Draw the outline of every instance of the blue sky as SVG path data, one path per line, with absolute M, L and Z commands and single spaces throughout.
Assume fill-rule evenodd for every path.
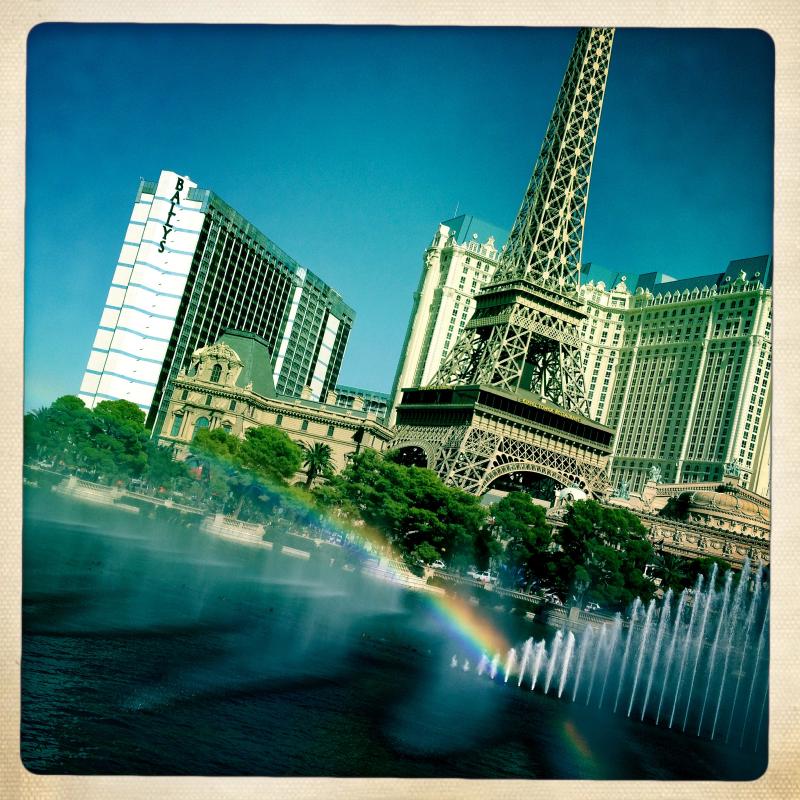
M 339 382 L 388 392 L 393 378 L 426 248 L 439 222 L 458 209 L 510 229 L 527 184 L 577 31 L 570 29 L 85 25 L 47 25 L 33 29 L 28 45 L 25 348 L 25 409 L 40 408 L 62 394 L 77 393 L 141 176 L 153 180 L 163 168 L 190 175 L 201 187 L 212 189 L 297 260 L 339 291 L 357 313 Z M 773 49 L 770 37 L 758 31 L 617 29 L 595 160 L 582 259 L 629 272 L 663 271 L 677 277 L 722 271 L 730 260 L 772 252 Z

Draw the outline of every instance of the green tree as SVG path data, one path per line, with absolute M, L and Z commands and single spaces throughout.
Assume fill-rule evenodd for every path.
M 636 516 L 622 509 L 605 507 L 594 501 L 576 501 L 567 512 L 564 526 L 555 532 L 554 539 L 559 548 L 553 559 L 555 581 L 560 592 L 566 596 L 578 586 L 581 594 L 588 593 L 588 598 L 599 602 L 603 607 L 623 609 L 637 596 L 644 600 L 650 599 L 654 590 L 654 583 L 643 575 L 646 564 L 653 561 L 653 551 L 645 528 Z
M 89 439 L 92 428 L 92 413 L 78 397 L 66 394 L 54 401 L 49 407 L 26 415 L 24 423 L 25 447 L 27 457 L 49 459 L 70 468 L 82 467 L 81 450 Z
M 688 559 L 687 570 L 689 577 L 689 581 L 686 585 L 694 585 L 697 576 L 702 574 L 707 580 L 710 576 L 714 565 L 716 564 L 718 569 L 718 579 L 732 568 L 731 564 L 724 559 L 713 556 L 708 556 L 696 559 Z
M 188 472 L 186 463 L 175 459 L 173 453 L 169 447 L 161 446 L 151 439 L 147 445 L 147 466 L 143 477 L 150 487 L 167 490 L 172 489 L 188 478 Z
M 254 505 L 262 495 L 267 494 L 269 485 L 285 485 L 286 479 L 298 472 L 302 459 L 302 449 L 282 431 L 268 427 L 259 427 L 246 430 L 244 441 L 220 428 L 199 430 L 190 445 L 193 457 L 201 462 L 211 497 L 224 506 L 226 497 L 230 496 L 236 504 L 231 515 L 238 517 L 247 501 L 249 505 L 250 513 L 255 513 Z
M 299 470 L 303 460 L 303 452 L 300 446 L 291 440 L 284 431 L 273 427 L 264 426 L 248 429 L 245 433 L 245 439 L 241 445 L 239 453 L 242 465 L 247 469 L 253 470 L 256 474 L 269 482 L 283 484 Z
M 326 482 L 315 486 L 311 493 L 313 499 L 317 507 L 325 512 L 347 520 L 357 520 L 361 518 L 358 506 L 350 498 L 346 485 L 346 479 L 341 475 L 334 475 Z
M 303 453 L 304 459 L 302 463 L 306 470 L 307 478 L 305 484 L 306 489 L 310 488 L 315 478 L 320 474 L 324 475 L 332 471 L 332 451 L 329 445 L 322 443 L 315 443 L 311 445 L 302 444 Z
M 198 431 L 190 444 L 191 458 L 200 466 L 202 484 L 207 495 L 206 499 L 211 501 L 212 505 L 224 503 L 224 498 L 230 493 L 237 495 L 241 487 L 237 475 L 242 470 L 240 457 L 241 439 L 220 428 L 211 429 L 205 428 Z M 241 510 L 241 503 L 237 513 Z
M 25 413 L 23 421 L 23 435 L 24 457 L 25 461 L 28 462 L 44 457 L 46 453 L 47 438 L 45 433 L 46 427 L 46 418 L 49 410 L 45 408 L 33 412 Z
M 434 472 L 421 468 L 404 466 L 383 458 L 372 450 L 366 450 L 352 457 L 340 476 L 334 476 L 327 486 L 315 489 L 313 494 L 319 504 L 339 511 L 352 518 L 359 518 L 383 532 L 389 541 L 411 560 L 416 548 L 426 543 L 452 564 L 470 563 L 474 558 L 476 536 L 485 523 L 485 511 L 477 498 L 460 490 L 445 486 Z
M 187 475 L 185 465 L 175 461 L 170 451 L 158 446 L 144 426 L 145 413 L 135 404 L 125 400 L 103 401 L 90 411 L 78 397 L 68 395 L 59 398 L 48 407 L 25 415 L 24 426 L 26 458 L 48 458 L 67 467 L 95 477 L 101 477 L 109 482 L 141 476 L 152 485 L 168 487 Z
M 668 498 L 666 505 L 658 512 L 658 516 L 679 521 L 684 521 L 688 518 L 689 512 L 689 501 L 690 495 L 687 491 L 675 497 Z
M 130 401 L 124 400 L 106 400 L 99 403 L 94 409 L 95 415 L 104 418 L 113 418 L 117 420 L 139 426 L 143 428 L 145 421 L 145 413 L 135 404 Z
M 425 563 L 429 563 L 439 558 L 440 554 L 429 542 L 424 542 L 415 548 L 411 555 L 415 561 L 421 561 Z
M 109 480 L 125 479 L 143 474 L 147 464 L 147 451 L 149 436 L 144 426 L 145 414 L 134 404 L 126 400 L 102 401 L 95 408 L 92 415 L 92 426 L 90 439 L 84 443 L 81 449 L 85 465 L 96 474 L 101 474 Z
M 663 552 L 656 555 L 654 562 L 655 566 L 655 576 L 661 579 L 660 587 L 664 590 L 672 589 L 678 591 L 685 587 L 694 584 L 688 560 L 679 556 L 667 552 Z
M 549 560 L 549 549 L 551 541 L 551 527 L 547 521 L 544 508 L 534 503 L 528 494 L 520 492 L 511 492 L 492 507 L 492 515 L 494 519 L 493 534 L 503 544 L 500 559 L 507 579 L 514 584 L 520 580 L 527 584 L 536 577 L 541 577 L 546 574 L 546 564 Z
M 204 428 L 197 431 L 190 445 L 190 452 L 202 458 L 231 462 L 237 458 L 240 450 L 241 440 L 237 437 L 227 432 L 222 428 Z
M 485 525 L 478 530 L 472 540 L 470 548 L 463 548 L 457 558 L 451 561 L 451 566 L 460 569 L 467 568 L 470 564 L 474 564 L 481 570 L 485 570 L 503 554 L 503 546 L 499 539 L 493 535 L 491 526 Z
M 25 416 L 26 450 L 28 457 L 50 458 L 58 464 L 95 476 L 101 476 L 108 481 L 125 479 L 142 474 L 148 462 L 147 448 L 149 437 L 144 425 L 144 414 L 136 405 L 124 400 L 102 402 L 93 410 L 89 410 L 80 398 L 69 395 L 58 398 L 47 408 Z

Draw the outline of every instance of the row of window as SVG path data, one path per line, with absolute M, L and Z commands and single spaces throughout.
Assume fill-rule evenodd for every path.
M 170 436 L 175 437 L 179 436 L 184 417 L 184 413 L 179 411 L 175 414 L 170 431 Z M 208 417 L 202 416 L 195 421 L 193 432 L 193 438 L 200 429 L 209 427 L 210 422 Z M 335 425 L 327 425 L 326 437 L 333 438 L 335 431 Z M 232 424 L 227 420 L 222 422 L 221 427 L 229 433 L 232 429 Z M 274 424 L 280 428 L 283 424 L 283 414 L 277 414 Z M 305 419 L 301 421 L 300 431 L 307 431 L 309 426 L 309 421 Z M 231 401 L 232 406 L 235 408 L 235 401 Z

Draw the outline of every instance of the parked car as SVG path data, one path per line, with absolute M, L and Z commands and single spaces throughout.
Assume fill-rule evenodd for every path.
M 563 606 L 563 603 L 557 595 L 553 593 L 546 593 L 544 596 L 545 601 L 554 605 Z
M 489 570 L 478 572 L 476 567 L 472 567 L 467 573 L 467 575 L 475 580 L 484 582 L 497 581 L 496 576 L 492 576 Z
M 433 561 L 430 566 L 435 569 L 437 569 L 441 570 L 445 569 L 445 565 L 443 561 L 440 559 L 436 559 L 438 560 Z
M 594 602 L 588 602 L 584 608 L 585 611 L 590 612 L 600 611 L 601 609 L 598 603 Z

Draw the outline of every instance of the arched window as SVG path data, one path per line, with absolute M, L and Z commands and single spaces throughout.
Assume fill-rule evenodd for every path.
M 206 417 L 201 417 L 196 420 L 194 427 L 193 438 L 197 434 L 199 430 L 209 427 L 209 419 Z
M 221 375 L 222 369 L 221 365 L 217 363 L 213 366 L 211 374 L 211 382 L 219 382 Z
M 181 426 L 183 421 L 183 413 L 179 414 L 175 414 L 172 425 L 170 433 L 171 436 L 176 437 L 179 435 Z

